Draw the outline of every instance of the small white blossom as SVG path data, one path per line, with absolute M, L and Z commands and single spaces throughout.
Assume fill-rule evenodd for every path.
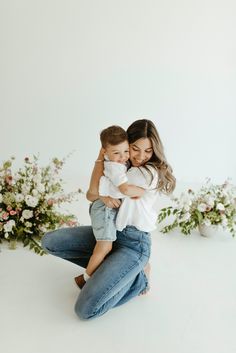
M 44 233 L 46 233 L 48 230 L 49 229 L 45 226 L 39 226 L 39 229 Z
M 12 232 L 12 229 L 15 225 L 15 221 L 13 220 L 9 220 L 8 222 L 4 224 L 3 229 L 4 227 L 4 231 L 8 233 L 8 232 Z
M 34 196 L 38 196 L 38 192 L 39 194 L 38 190 L 34 189 L 32 191 L 32 195 Z
M 222 218 L 221 222 L 222 226 L 227 226 L 228 222 L 226 217 L 225 216 L 223 217 Z
M 29 210 L 25 209 L 27 210 L 23 210 L 22 215 L 23 219 L 29 219 L 33 217 L 33 211 Z
M 36 207 L 38 203 L 39 200 L 37 200 L 39 199 L 30 195 L 27 195 L 25 198 L 26 204 L 30 207 Z
M 208 226 L 212 225 L 211 224 L 210 220 L 206 218 L 206 220 L 205 218 L 203 222 L 204 224 L 204 225 Z
M 38 192 L 40 193 L 44 193 L 45 191 L 45 186 L 43 184 L 39 183 L 36 188 L 37 188 Z
M 216 207 L 216 209 L 221 210 L 221 211 L 225 210 L 225 208 L 223 204 L 222 203 L 218 203 Z
M 189 212 L 188 212 L 184 214 L 181 219 L 183 220 L 181 221 L 186 221 L 190 219 L 190 215 L 191 216 Z
M 26 221 L 25 224 L 25 226 L 29 228 L 32 227 L 32 223 L 28 221 Z
M 41 182 L 41 175 L 40 174 L 36 174 L 33 178 L 33 181 L 37 184 Z
M 24 199 L 24 195 L 20 193 L 19 193 L 15 195 L 15 198 L 16 202 L 22 202 Z
M 211 207 L 215 206 L 214 205 L 214 201 L 215 201 L 213 197 L 209 195 L 207 195 L 204 200 L 205 200 L 206 204 Z
M 25 196 L 26 195 L 30 192 L 30 186 L 27 184 L 23 184 L 22 187 L 22 192 Z
M 204 203 L 200 203 L 197 207 L 197 209 L 201 212 L 205 212 L 207 208 L 207 205 Z

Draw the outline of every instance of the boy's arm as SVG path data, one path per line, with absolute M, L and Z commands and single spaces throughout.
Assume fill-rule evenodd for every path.
M 141 197 L 145 193 L 145 189 L 142 188 L 137 186 L 126 183 L 124 183 L 119 186 L 118 187 L 118 188 L 122 194 L 123 194 L 130 197 Z

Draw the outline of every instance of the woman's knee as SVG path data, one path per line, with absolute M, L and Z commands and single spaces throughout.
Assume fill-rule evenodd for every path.
M 74 308 L 76 315 L 80 318 L 78 319 L 85 320 L 89 320 L 93 318 L 94 316 L 91 310 L 91 306 L 89 309 L 89 306 L 85 303 L 81 303 L 79 299 L 78 299 L 75 305 L 75 308 Z
M 49 232 L 45 234 L 41 240 L 41 245 L 43 249 L 47 252 L 50 252 L 48 251 L 52 250 L 53 240 L 53 233 L 57 231 L 51 231 L 53 232 Z

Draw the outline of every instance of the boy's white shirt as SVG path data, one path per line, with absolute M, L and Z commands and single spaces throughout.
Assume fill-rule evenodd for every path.
M 104 164 L 104 174 L 105 175 L 100 178 L 99 187 L 99 195 L 104 196 L 110 196 L 114 198 L 122 198 L 126 196 L 120 192 L 118 188 L 118 187 L 124 183 L 128 182 L 127 174 L 127 166 L 124 164 L 119 163 L 110 161 L 105 161 Z
M 146 190 L 143 196 L 138 199 L 132 199 L 121 193 L 108 177 L 103 176 L 100 180 L 99 193 L 102 196 L 110 196 L 116 198 L 122 198 L 122 203 L 119 209 L 116 219 L 116 226 L 117 230 L 122 231 L 127 225 L 134 226 L 139 230 L 148 232 L 153 231 L 156 227 L 157 212 L 155 211 L 154 206 L 157 199 L 158 193 L 156 188 L 158 180 L 158 172 L 151 166 L 147 166 L 152 173 L 152 177 L 145 167 L 132 167 L 125 173 L 127 180 L 128 184 L 139 186 Z M 105 162 L 105 167 L 107 163 L 111 163 L 120 164 L 113 162 Z M 103 193 L 102 195 L 100 192 L 100 188 Z M 121 164 L 120 165 L 126 168 L 127 167 Z

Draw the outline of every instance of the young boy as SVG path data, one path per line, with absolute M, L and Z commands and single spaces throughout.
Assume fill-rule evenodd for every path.
M 112 183 L 114 187 L 114 194 L 109 196 L 118 198 L 131 197 L 141 197 L 144 192 L 143 188 L 133 185 L 129 185 L 126 173 L 127 171 L 129 155 L 129 146 L 127 134 L 125 130 L 118 126 L 111 126 L 101 131 L 100 138 L 104 155 L 104 173 L 105 177 L 101 177 L 99 187 L 99 192 L 100 196 L 108 196 L 108 189 L 107 180 L 109 179 Z M 85 285 L 86 282 L 102 262 L 107 254 L 112 250 L 112 242 L 116 240 L 116 230 L 115 221 L 118 209 L 106 207 L 104 203 L 99 199 L 91 203 L 90 210 L 91 222 L 94 234 L 97 241 L 94 250 L 84 274 L 75 277 L 76 284 L 81 288 Z

